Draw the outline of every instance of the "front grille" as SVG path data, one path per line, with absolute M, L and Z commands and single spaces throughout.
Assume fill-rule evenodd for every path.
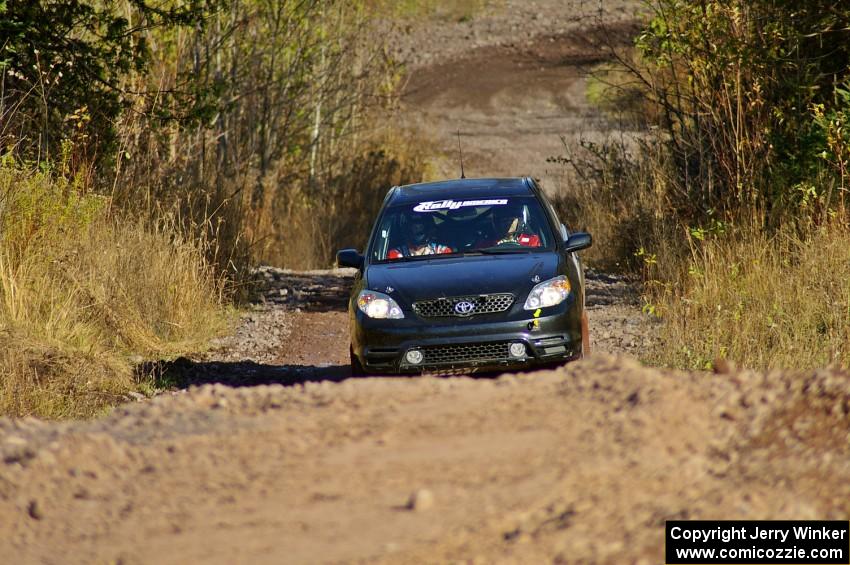
M 457 344 L 433 346 L 422 347 L 424 358 L 423 364 L 429 364 L 484 361 L 502 361 L 508 359 L 509 351 L 509 342 L 491 342 L 489 343 Z
M 475 315 L 503 312 L 509 309 L 514 301 L 514 296 L 510 294 L 486 294 L 480 295 L 444 298 L 417 302 L 413 304 L 414 311 L 420 316 L 429 318 L 438 317 L 465 317 Z

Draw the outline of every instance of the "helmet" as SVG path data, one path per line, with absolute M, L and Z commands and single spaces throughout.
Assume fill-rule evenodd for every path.
M 426 214 L 416 213 L 409 217 L 407 226 L 408 238 L 411 243 L 420 244 L 425 243 L 429 234 L 434 226 L 432 218 Z
M 507 203 L 509 204 L 498 206 L 494 206 L 492 214 L 493 222 L 497 232 L 503 234 L 513 232 L 519 229 L 524 223 L 523 205 L 520 203 Z

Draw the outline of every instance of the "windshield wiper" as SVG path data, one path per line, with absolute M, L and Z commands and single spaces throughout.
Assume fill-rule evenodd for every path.
M 391 260 L 384 260 L 388 263 L 398 263 L 412 261 L 458 257 L 463 255 L 463 252 L 452 252 L 450 253 L 436 253 L 421 255 L 413 255 Z
M 536 248 L 522 248 L 510 247 L 506 248 L 500 247 L 491 247 L 487 248 L 479 248 L 467 251 L 464 253 L 465 255 L 472 254 L 484 254 L 491 255 L 510 254 L 514 254 L 534 252 Z
M 479 248 L 463 251 L 459 251 L 448 253 L 443 253 L 408 256 L 396 259 L 382 261 L 382 263 L 391 264 L 395 264 L 414 261 L 429 260 L 444 258 L 451 258 L 481 255 L 495 255 L 522 254 L 540 251 L 540 248 L 511 247 L 507 248 L 501 247 L 491 247 L 487 248 Z

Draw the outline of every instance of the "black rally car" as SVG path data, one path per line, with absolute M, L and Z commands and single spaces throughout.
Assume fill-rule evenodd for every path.
M 588 350 L 588 331 L 584 303 L 584 277 L 577 251 L 592 245 L 589 233 L 568 233 L 533 178 L 497 178 L 493 179 L 463 179 L 395 187 L 388 192 L 372 233 L 364 256 L 352 248 L 338 251 L 338 265 L 358 268 L 349 306 L 352 373 L 474 372 L 562 362 L 580 357 Z

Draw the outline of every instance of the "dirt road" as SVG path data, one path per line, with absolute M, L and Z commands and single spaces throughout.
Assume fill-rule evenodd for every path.
M 647 369 L 623 358 L 598 356 L 557 371 L 479 380 L 467 378 L 371 379 L 246 387 L 208 385 L 119 409 L 107 419 L 86 423 L 0 422 L 0 555 L 6 563 L 290 563 L 349 562 L 662 563 L 663 520 L 678 518 L 846 518 L 850 509 L 850 382 L 846 373 L 689 375 Z
M 401 122 L 424 134 L 440 156 L 435 177 L 453 178 L 460 174 L 457 132 L 462 140 L 466 176 L 511 176 L 530 175 L 541 180 L 544 189 L 551 191 L 570 190 L 562 181 L 562 169 L 547 159 L 564 154 L 563 138 L 570 144 L 582 139 L 599 140 L 618 126 L 586 100 L 588 74 L 596 65 L 609 59 L 613 50 L 631 43 L 636 29 L 634 17 L 639 4 L 629 0 L 581 1 L 539 0 L 535 2 L 513 0 L 491 14 L 449 26 L 439 22 L 419 28 L 399 40 L 401 51 L 410 62 Z
M 652 336 L 652 328 L 635 303 L 635 291 L 621 278 L 590 271 L 587 278 L 594 356 L 559 370 L 484 378 L 348 378 L 345 302 L 352 275 L 339 271 L 296 273 L 262 267 L 263 292 L 255 310 L 245 316 L 237 331 L 204 358 L 179 360 L 164 367 L 176 391 L 123 406 L 99 421 L 61 423 L 0 419 L 0 563 L 420 563 L 662 563 L 665 519 L 846 518 L 850 512 L 850 378 L 845 372 L 684 374 L 641 367 L 633 358 Z M 594 58 L 596 36 L 583 16 L 602 2 L 505 2 L 503 11 L 464 22 L 411 31 L 411 77 L 407 119 L 429 127 L 449 169 L 451 147 L 445 137 L 459 120 L 477 143 L 469 152 L 472 174 L 517 174 L 541 170 L 561 128 L 605 127 L 583 100 L 581 66 Z M 606 17 L 619 25 L 629 14 L 606 1 Z M 473 85 L 473 72 L 489 85 L 486 94 L 469 96 Z

